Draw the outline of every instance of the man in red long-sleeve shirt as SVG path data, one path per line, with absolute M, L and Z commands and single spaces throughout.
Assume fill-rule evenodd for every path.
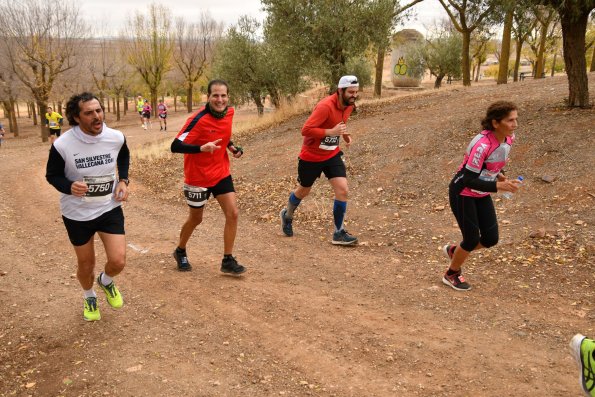
M 345 165 L 341 157 L 343 153 L 339 148 L 340 138 L 342 136 L 348 148 L 352 141 L 352 137 L 347 131 L 346 122 L 353 110 L 359 87 L 357 77 L 348 75 L 340 78 L 337 92 L 325 98 L 318 103 L 302 128 L 303 142 L 298 164 L 298 187 L 290 194 L 287 207 L 281 210 L 280 214 L 283 233 L 289 237 L 293 236 L 293 215 L 300 203 L 310 192 L 315 181 L 324 173 L 333 188 L 335 196 L 333 211 L 335 230 L 333 234 L 332 243 L 338 245 L 353 245 L 357 243 L 357 238 L 349 234 L 343 227 L 343 222 L 347 206 L 348 188 Z

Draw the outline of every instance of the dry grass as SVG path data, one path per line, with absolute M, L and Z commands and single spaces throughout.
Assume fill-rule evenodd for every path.
M 265 112 L 263 116 L 259 116 L 253 113 L 247 114 L 242 112 L 242 110 L 236 111 L 236 116 L 233 125 L 233 136 L 244 138 L 264 129 L 276 126 L 294 117 L 311 111 L 313 107 L 326 93 L 325 87 L 319 87 L 297 96 L 291 102 L 286 100 L 282 99 L 280 107 L 269 112 Z M 162 140 L 145 145 L 132 151 L 132 155 L 134 159 L 147 160 L 157 159 L 170 156 L 169 146 L 171 142 L 171 138 L 165 138 Z

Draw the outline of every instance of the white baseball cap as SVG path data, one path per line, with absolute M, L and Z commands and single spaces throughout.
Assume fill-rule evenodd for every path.
M 338 88 L 359 87 L 359 83 L 357 77 L 353 75 L 346 75 L 341 77 L 338 84 Z

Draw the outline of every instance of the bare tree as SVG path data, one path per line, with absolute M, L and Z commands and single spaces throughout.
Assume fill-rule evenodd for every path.
M 20 81 L 30 90 L 40 115 L 45 111 L 55 81 L 58 76 L 74 66 L 75 55 L 83 43 L 85 28 L 76 5 L 68 1 L 50 2 L 38 0 L 4 0 L 0 5 L 0 35 L 2 39 L 0 45 L 4 46 L 12 70 Z M 48 132 L 43 123 L 39 124 L 43 143 L 48 141 Z
M 120 101 L 128 87 L 131 73 L 130 67 L 124 60 L 121 55 L 120 40 L 108 38 L 104 36 L 91 41 L 89 47 L 88 65 L 94 85 L 98 92 L 100 98 L 103 102 L 106 95 L 113 95 L 115 103 L 114 112 L 118 121 L 121 119 Z M 109 98 L 107 102 L 109 105 Z
M 471 85 L 470 61 L 469 52 L 472 32 L 484 25 L 487 19 L 492 16 L 496 6 L 495 2 L 484 0 L 439 0 L 455 27 L 463 35 L 462 65 L 463 83 L 466 87 Z
M 149 89 L 153 111 L 156 111 L 158 92 L 166 73 L 171 67 L 171 59 L 173 51 L 173 43 L 171 31 L 171 21 L 169 8 L 154 3 L 149 6 L 149 16 L 137 12 L 135 17 L 128 21 L 127 27 L 122 34 L 122 47 L 124 55 L 128 62 L 140 75 L 143 81 Z
M 187 99 L 187 109 L 188 113 L 192 112 L 193 102 L 193 92 L 194 84 L 203 76 L 206 69 L 211 64 L 216 43 L 220 40 L 224 28 L 223 24 L 214 20 L 209 14 L 205 12 L 200 17 L 197 23 L 187 23 L 182 17 L 176 20 L 174 59 L 177 67 L 184 77 Z
M 5 116 L 9 122 L 9 131 L 13 133 L 16 138 L 19 134 L 19 130 L 17 122 L 15 107 L 18 97 L 18 92 L 20 88 L 20 85 L 15 75 L 0 64 L 0 101 L 4 110 Z

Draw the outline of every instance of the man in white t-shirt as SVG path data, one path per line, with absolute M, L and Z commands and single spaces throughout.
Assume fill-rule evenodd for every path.
M 124 216 L 120 205 L 128 198 L 128 184 L 129 152 L 124 135 L 119 131 L 111 129 L 104 124 L 104 109 L 98 98 L 90 93 L 82 93 L 71 97 L 66 106 L 66 116 L 72 128 L 55 140 L 51 147 L 46 170 L 46 179 L 61 193 L 60 204 L 63 221 L 76 254 L 78 264 L 77 277 L 84 291 L 84 311 L 83 316 L 86 321 L 98 321 L 101 317 L 97 303 L 97 297 L 93 288 L 95 263 L 94 234 L 98 234 L 103 243 L 107 259 L 104 270 L 97 278 L 98 285 L 105 293 L 109 304 L 114 308 L 120 308 L 123 304 L 122 296 L 112 279 L 121 272 L 125 265 L 126 245 L 124 227 Z

